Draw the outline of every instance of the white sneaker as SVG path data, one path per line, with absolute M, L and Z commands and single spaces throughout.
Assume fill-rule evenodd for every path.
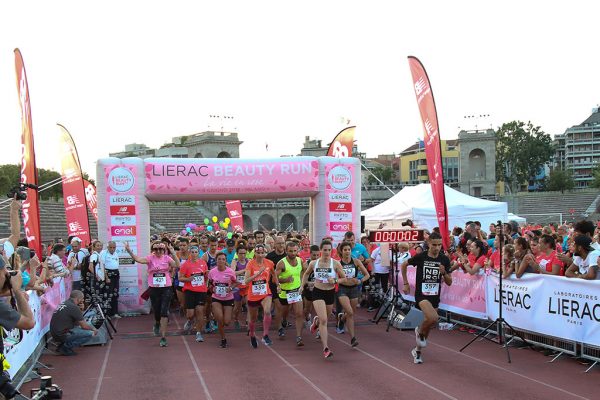
M 196 336 L 195 340 L 198 342 L 204 342 L 204 339 L 201 333 L 201 332 L 197 331 L 199 332 L 196 332 Z
M 423 348 L 427 346 L 427 344 L 426 339 L 421 339 L 421 337 L 419 333 L 419 327 L 416 327 L 415 330 L 416 343 L 418 347 Z
M 113 315 L 111 318 L 114 319 L 118 319 L 123 318 L 118 314 Z
M 421 351 L 417 350 L 417 348 L 415 348 L 411 350 L 411 353 L 413 357 L 414 361 L 415 364 L 419 364 L 423 363 L 423 361 L 421 355 Z
M 185 323 L 184 328 L 184 332 L 190 332 L 192 328 L 192 320 L 187 320 Z

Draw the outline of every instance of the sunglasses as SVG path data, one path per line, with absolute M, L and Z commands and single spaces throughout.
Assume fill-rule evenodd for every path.
M 154 247 L 150 250 L 155 251 L 165 251 L 165 247 Z

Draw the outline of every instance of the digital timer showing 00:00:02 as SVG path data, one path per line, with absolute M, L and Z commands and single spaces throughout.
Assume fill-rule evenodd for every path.
M 369 231 L 369 241 L 376 243 L 397 243 L 404 242 L 413 243 L 420 242 L 424 241 L 424 230 L 379 230 L 375 231 Z

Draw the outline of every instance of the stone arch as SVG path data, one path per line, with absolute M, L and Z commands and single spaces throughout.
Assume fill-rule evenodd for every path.
M 303 229 L 307 229 L 307 230 L 311 229 L 309 228 L 310 222 L 309 224 L 310 219 L 310 215 L 308 213 L 304 216 L 303 221 Z
M 252 219 L 249 215 L 245 214 L 243 214 L 243 217 L 244 231 L 253 231 L 253 226 Z
M 264 214 L 259 217 L 258 224 L 258 229 L 265 230 L 271 230 L 275 228 L 275 220 L 272 215 L 268 214 Z
M 298 222 L 296 217 L 292 214 L 288 213 L 289 214 L 284 214 L 281 218 L 280 224 L 280 228 L 281 230 L 285 230 L 289 228 L 291 225 L 291 230 L 297 230 L 298 228 Z
M 195 158 L 204 158 L 204 157 L 201 152 L 197 152 L 194 157 Z
M 476 180 L 486 180 L 486 174 L 485 172 L 486 168 L 486 152 L 479 148 L 477 148 L 472 150 L 469 154 L 468 158 L 468 162 L 470 174 L 470 178 Z
M 231 154 L 229 152 L 223 151 L 219 153 L 218 152 L 217 158 L 232 158 Z

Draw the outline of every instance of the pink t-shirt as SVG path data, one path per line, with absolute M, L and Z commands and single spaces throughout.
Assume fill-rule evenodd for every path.
M 236 276 L 234 272 L 231 268 L 227 267 L 224 271 L 219 271 L 217 266 L 209 271 L 208 277 L 210 281 L 212 281 L 213 286 L 212 291 L 213 292 L 212 297 L 219 300 L 233 300 L 234 296 L 233 292 L 229 289 L 231 284 L 236 281 Z
M 169 263 L 174 260 L 170 256 L 166 255 L 159 257 L 152 254 L 146 257 L 148 261 L 148 285 L 151 287 L 168 287 L 172 286 L 172 282 L 171 275 L 169 271 Z

